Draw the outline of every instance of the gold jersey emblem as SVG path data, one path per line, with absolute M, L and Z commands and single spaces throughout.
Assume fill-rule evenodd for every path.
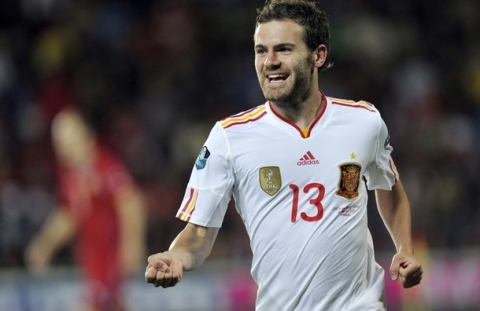
M 361 165 L 357 163 L 346 163 L 339 165 L 340 171 L 340 179 L 338 185 L 338 189 L 336 194 L 345 198 L 349 200 L 356 198 L 359 194 L 358 190 L 360 182 L 361 176 Z
M 265 167 L 260 168 L 259 173 L 259 178 L 261 189 L 269 195 L 273 195 L 277 193 L 281 187 L 281 176 L 279 167 L 273 166 Z

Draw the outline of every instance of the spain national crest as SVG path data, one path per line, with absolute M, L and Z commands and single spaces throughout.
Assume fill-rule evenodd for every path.
M 259 169 L 259 176 L 260 186 L 264 192 L 270 195 L 273 195 L 279 191 L 281 187 L 281 176 L 279 167 L 273 166 L 263 167 Z
M 360 177 L 361 171 L 361 165 L 357 163 L 346 163 L 339 165 L 340 171 L 340 179 L 338 185 L 338 189 L 336 194 L 345 198 L 349 200 L 356 198 L 359 194 L 358 190 L 360 182 L 361 176 Z

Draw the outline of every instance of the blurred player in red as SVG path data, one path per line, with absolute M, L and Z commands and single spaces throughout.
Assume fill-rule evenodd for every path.
M 59 166 L 59 199 L 58 204 L 26 251 L 26 261 L 29 268 L 36 272 L 44 271 L 57 250 L 75 237 L 76 258 L 84 274 L 88 289 L 88 306 L 90 311 L 116 311 L 125 310 L 125 304 L 122 300 L 122 285 L 127 275 L 136 272 L 143 258 L 145 247 L 145 210 L 142 196 L 126 169 L 119 159 L 99 143 L 96 133 L 80 112 L 72 108 L 67 108 L 60 112 L 52 122 L 52 140 L 55 153 Z

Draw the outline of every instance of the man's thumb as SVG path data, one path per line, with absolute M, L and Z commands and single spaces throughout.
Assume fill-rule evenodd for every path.
M 390 272 L 391 278 L 394 282 L 395 281 L 398 279 L 399 275 L 399 270 L 400 266 L 395 259 L 394 259 L 390 267 Z
M 398 269 L 396 272 L 393 270 L 389 271 L 391 272 L 391 278 L 394 282 L 395 281 L 398 279 Z
M 395 281 L 396 281 L 400 272 L 401 259 L 400 261 L 397 257 L 398 256 L 394 256 L 390 268 L 390 276 L 394 282 Z

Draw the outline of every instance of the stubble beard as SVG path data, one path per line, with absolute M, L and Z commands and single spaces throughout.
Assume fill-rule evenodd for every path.
M 296 74 L 293 82 L 287 84 L 283 89 L 271 90 L 268 89 L 264 80 L 261 85 L 264 96 L 266 99 L 274 104 L 278 107 L 287 111 L 294 112 L 298 111 L 302 105 L 309 96 L 313 77 L 314 67 L 306 60 L 296 66 L 293 71 Z

